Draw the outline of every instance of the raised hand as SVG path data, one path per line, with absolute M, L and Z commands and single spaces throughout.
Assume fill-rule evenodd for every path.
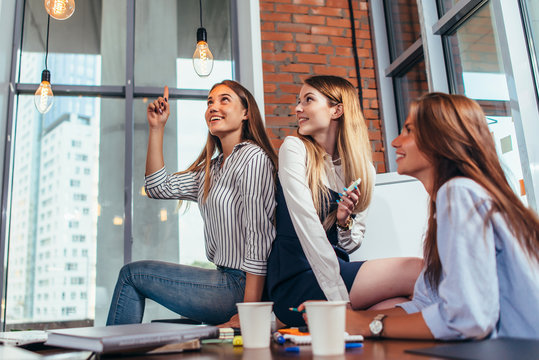
M 169 91 L 168 86 L 165 86 L 163 96 L 158 98 L 148 105 L 147 110 L 147 118 L 150 128 L 154 129 L 163 128 L 165 125 L 170 114 L 170 109 L 168 101 L 169 95 Z

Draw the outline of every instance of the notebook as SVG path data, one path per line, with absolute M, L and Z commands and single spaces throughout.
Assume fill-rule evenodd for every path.
M 44 343 L 47 339 L 47 335 L 46 331 L 40 330 L 29 330 L 27 331 L 14 331 L 0 332 L 0 344 L 7 345 L 16 346 L 20 346 L 37 343 Z
M 186 342 L 195 339 L 202 339 L 219 337 L 219 331 L 217 327 L 205 325 L 199 325 L 164 323 L 146 323 L 142 324 L 135 324 L 93 327 L 74 328 L 57 330 L 48 330 L 48 338 L 44 345 L 58 346 L 61 347 L 91 351 L 101 353 L 136 351 L 149 350 L 167 344 Z
M 502 360 L 513 359 L 526 360 L 531 359 L 535 360 L 539 359 L 539 340 L 508 338 L 498 338 L 489 340 L 464 342 L 445 344 L 427 348 L 405 350 L 406 352 L 434 357 L 454 359 L 494 360 Z

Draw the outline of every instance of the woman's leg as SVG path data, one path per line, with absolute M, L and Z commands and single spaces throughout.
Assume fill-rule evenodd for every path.
M 370 260 L 365 262 L 359 270 L 354 280 L 350 294 L 351 305 L 355 309 L 365 309 L 384 301 L 387 307 L 395 306 L 393 302 L 387 302 L 388 299 L 400 297 L 408 297 L 412 295 L 415 283 L 423 267 L 423 262 L 422 258 L 406 257 L 400 258 L 391 258 Z
M 225 322 L 237 312 L 235 303 L 243 301 L 245 282 L 245 275 L 241 270 L 225 269 L 214 270 L 157 261 L 139 261 L 125 265 L 121 270 L 114 293 L 106 325 L 134 323 L 141 323 L 144 311 L 145 299 L 149 298 L 175 312 L 184 316 L 207 323 L 217 324 Z

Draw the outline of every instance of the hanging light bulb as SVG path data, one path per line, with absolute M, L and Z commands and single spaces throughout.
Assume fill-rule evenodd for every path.
M 75 0 L 44 0 L 45 9 L 49 15 L 58 20 L 63 20 L 67 19 L 74 13 L 75 7 Z
M 35 93 L 34 98 L 34 103 L 37 109 L 40 113 L 44 114 L 50 110 L 53 104 L 54 100 L 53 94 L 50 82 L 50 72 L 47 70 L 43 70 L 42 75 L 42 80 L 40 85 Z
M 193 55 L 193 65 L 196 72 L 200 77 L 204 77 L 209 76 L 213 68 L 214 59 L 212 54 L 206 41 L 207 37 L 206 29 L 202 27 L 197 29 L 197 43 L 195 51 Z

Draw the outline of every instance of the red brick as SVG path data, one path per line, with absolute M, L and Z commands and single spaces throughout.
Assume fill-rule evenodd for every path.
M 338 67 L 315 65 L 313 71 L 314 69 L 314 74 L 319 75 L 333 75 L 340 76 L 346 78 L 348 74 L 347 73 L 347 69 L 343 67 Z
M 336 66 L 340 66 L 355 67 L 355 63 L 353 58 L 334 57 L 330 59 L 330 64 Z
M 264 77 L 264 81 L 273 82 L 284 83 L 288 83 L 293 82 L 293 76 L 292 74 L 288 74 L 274 73 L 275 74 L 269 73 L 265 73 L 263 77 Z
M 346 56 L 352 56 L 352 49 L 349 47 L 334 47 L 335 49 L 335 55 Z
M 291 5 L 277 4 L 275 7 L 275 11 L 278 12 L 295 13 L 304 14 L 308 12 L 309 7 L 307 6 Z
M 299 51 L 302 52 L 313 53 L 317 51 L 316 46 L 313 44 L 299 44 Z
M 281 32 L 298 32 L 303 34 L 306 33 L 310 33 L 311 31 L 311 27 L 310 25 L 302 24 L 279 23 L 277 25 L 277 30 Z
M 310 12 L 311 10 L 311 14 L 316 15 L 325 15 L 330 16 L 341 17 L 343 14 L 343 10 L 338 8 L 318 7 L 311 7 Z
M 283 44 L 282 51 L 296 51 L 296 43 L 294 42 L 290 43 Z
M 326 0 L 326 6 L 329 7 L 334 7 L 344 9 L 348 9 L 348 1 L 346 0 Z M 354 3 L 355 1 L 351 2 Z
M 294 15 L 293 16 L 293 20 L 295 23 L 312 24 L 316 24 L 321 25 L 325 24 L 326 20 L 326 17 L 324 16 L 303 15 L 298 15 L 296 14 Z
M 264 42 L 264 40 L 281 41 L 291 41 L 293 40 L 293 36 L 289 33 L 273 32 L 262 31 L 261 33 L 261 37 Z
M 304 63 L 325 64 L 327 64 L 327 58 L 325 55 L 309 54 L 305 54 L 297 53 L 296 56 L 297 62 Z
M 327 21 L 327 25 L 329 26 L 346 28 L 350 28 L 350 24 L 351 24 L 350 20 L 347 18 L 329 18 L 328 16 Z
M 287 60 L 291 60 L 292 54 L 288 53 L 264 53 L 263 52 L 262 57 L 264 61 L 283 62 Z
M 281 13 L 274 13 L 276 12 L 267 13 L 261 12 L 260 17 L 261 21 L 267 21 L 286 22 L 290 22 L 291 20 L 291 14 Z
M 260 8 L 261 12 L 273 12 L 275 8 L 274 4 L 272 3 L 266 3 L 261 1 L 260 4 Z
M 325 26 L 312 26 L 311 31 L 312 35 L 324 35 L 341 36 L 345 35 L 345 31 L 341 28 Z
M 276 88 L 277 90 L 277 85 L 272 83 L 265 83 L 264 86 L 264 92 L 266 93 L 271 92 L 275 92 Z M 265 68 L 264 71 L 267 71 Z
M 262 51 L 266 51 L 271 52 L 275 51 L 275 49 L 274 42 L 266 41 L 262 41 Z
M 275 23 L 271 22 L 263 22 L 261 25 L 261 31 L 274 31 L 275 29 Z
M 279 87 L 280 90 L 285 93 L 299 94 L 300 88 L 301 90 L 301 85 L 297 84 L 280 84 Z
M 292 94 L 288 94 L 281 96 L 276 96 L 271 93 L 265 95 L 265 102 L 272 104 L 288 104 L 292 103 L 296 101 L 296 96 Z
M 330 46 L 324 46 L 320 45 L 317 50 L 319 54 L 326 54 L 333 55 L 335 52 L 335 48 Z
M 346 38 L 333 36 L 329 38 L 331 42 L 331 44 L 339 46 L 346 46 L 350 47 L 352 43 L 351 38 Z
M 296 41 L 299 42 L 312 43 L 327 44 L 329 40 L 329 36 L 316 35 L 296 34 Z
M 299 4 L 312 5 L 324 6 L 325 4 L 325 0 L 293 0 L 292 2 L 295 4 Z
M 279 71 L 287 72 L 304 73 L 309 73 L 311 70 L 309 65 L 301 64 L 290 64 L 286 65 L 283 65 L 279 66 Z
M 263 65 L 263 71 L 266 72 L 275 72 L 275 65 L 264 62 Z

